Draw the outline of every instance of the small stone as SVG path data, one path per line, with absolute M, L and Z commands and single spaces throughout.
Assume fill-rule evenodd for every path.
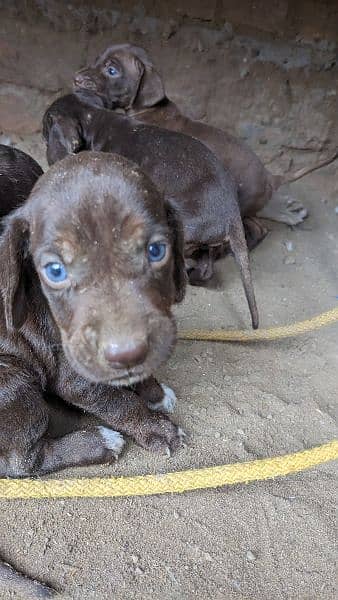
M 14 145 L 13 144 L 11 138 L 9 136 L 3 135 L 1 133 L 0 138 L 0 144 L 10 146 Z
M 285 240 L 284 243 L 284 245 L 286 249 L 288 252 L 292 252 L 294 250 L 294 246 L 293 242 L 289 240 Z
M 240 78 L 243 79 L 250 74 L 248 73 L 250 72 L 248 67 L 245 67 L 240 70 Z
M 142 575 L 144 574 L 144 570 L 139 566 L 138 565 L 135 569 L 135 574 L 138 575 Z
M 232 580 L 232 582 L 231 583 L 234 590 L 239 592 L 241 591 L 240 582 L 237 580 Z
M 256 559 L 257 558 L 255 554 L 250 550 L 248 550 L 246 554 L 246 559 L 250 562 L 254 562 Z
M 214 436 L 216 439 L 220 439 L 221 435 L 220 432 L 215 432 Z
M 131 559 L 134 564 L 137 564 L 139 560 L 139 557 L 138 556 L 133 554 L 132 556 L 131 554 Z
M 296 262 L 295 258 L 291 256 L 287 256 L 284 260 L 284 264 L 287 265 L 292 265 L 296 263 Z

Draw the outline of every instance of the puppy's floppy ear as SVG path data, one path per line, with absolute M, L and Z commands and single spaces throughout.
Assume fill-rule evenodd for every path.
M 137 104 L 141 107 L 151 107 L 155 105 L 165 98 L 165 91 L 163 82 L 161 77 L 154 67 L 150 62 L 144 63 L 140 58 L 136 58 L 143 67 L 143 74 L 141 78 L 136 98 Z
M 84 142 L 79 124 L 71 116 L 57 115 L 47 111 L 43 118 L 43 136 L 47 144 L 47 159 L 49 166 L 68 155 L 77 153 L 84 149 Z
M 0 291 L 3 303 L 6 326 L 8 330 L 19 329 L 24 323 L 27 317 L 28 311 L 28 304 L 26 296 L 26 289 L 28 284 L 27 275 L 25 271 L 25 263 L 28 258 L 28 242 L 29 228 L 28 223 L 24 218 L 20 216 L 20 210 L 13 213 L 6 221 L 5 227 L 0 239 L 0 254 L 1 260 L 0 285 Z
M 174 281 L 176 289 L 175 302 L 178 303 L 182 301 L 185 295 L 187 280 L 187 276 L 184 257 L 184 245 L 183 226 L 174 208 L 167 204 L 167 217 L 172 236 L 174 263 Z

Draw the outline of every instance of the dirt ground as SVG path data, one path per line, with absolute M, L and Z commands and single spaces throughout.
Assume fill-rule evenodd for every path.
M 0 554 L 24 571 L 63 590 L 61 599 L 118 600 L 133 598 L 143 600 L 242 599 L 259 600 L 332 600 L 336 597 L 334 564 L 336 469 L 332 463 L 301 474 L 273 481 L 173 496 L 102 500 L 0 501 Z M 324 443 L 337 435 L 336 415 L 338 379 L 337 325 L 301 337 L 273 343 L 246 345 L 180 342 L 172 359 L 161 370 L 158 378 L 175 389 L 179 399 L 175 417 L 188 434 L 188 446 L 169 458 L 149 454 L 130 442 L 116 465 L 67 470 L 57 477 L 122 475 L 165 472 L 284 454 Z M 289 323 L 312 316 L 338 305 L 338 171 L 336 163 L 281 191 L 306 205 L 311 216 L 296 229 L 270 223 L 270 234 L 252 255 L 253 272 L 262 327 Z M 88 39 L 79 32 L 69 45 L 58 31 L 8 18 L 1 21 L 0 86 L 0 138 L 30 152 L 46 169 L 45 152 L 39 125 L 45 106 L 62 90 L 73 69 L 91 52 Z M 250 321 L 237 270 L 229 258 L 218 266 L 222 284 L 219 290 L 189 288 L 185 302 L 176 310 L 179 328 L 204 327 L 248 328 Z M 288 115 L 280 104 L 280 122 L 272 126 L 273 109 L 262 98 L 260 109 L 267 119 L 258 136 L 246 139 L 277 172 L 287 166 L 288 152 L 276 155 L 276 148 L 292 129 L 287 129 Z M 314 89 L 337 90 L 334 72 L 317 72 L 320 82 L 304 100 L 307 121 L 331 134 L 330 143 L 334 142 L 327 104 L 321 114 Z M 244 94 L 230 128 L 238 133 L 249 130 Z M 195 66 L 188 83 L 190 108 L 195 108 L 200 92 Z M 294 163 L 315 162 L 310 146 L 303 152 L 290 153 Z M 256 94 L 267 73 L 246 84 L 246 93 Z M 177 79 L 169 81 L 174 94 L 180 98 L 183 65 Z M 266 60 L 273 79 L 283 78 L 283 71 Z M 20 50 L 9 67 L 13 39 Z M 223 125 L 223 109 L 221 105 L 213 120 Z M 53 60 L 57 47 L 69 60 Z M 166 46 L 158 55 L 165 73 Z M 235 58 L 240 50 L 236 44 L 228 50 Z M 107 35 L 91 45 L 104 47 Z M 20 597 L 4 591 L 1 600 Z M 303 72 L 296 69 L 290 77 L 301 77 Z M 189 61 L 199 61 L 199 56 L 189 54 Z M 290 119 L 296 109 L 290 100 Z M 52 82 L 54 71 L 60 79 Z

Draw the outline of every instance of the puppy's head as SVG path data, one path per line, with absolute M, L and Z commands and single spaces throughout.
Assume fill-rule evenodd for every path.
M 30 284 L 25 275 L 25 264 L 30 261 L 61 337 L 64 353 L 75 371 L 91 381 L 108 383 L 112 385 L 126 385 L 139 381 L 148 376 L 169 356 L 175 341 L 175 325 L 171 312 L 172 303 L 182 300 L 185 284 L 183 242 L 177 220 L 149 179 L 132 163 L 116 155 L 85 152 L 58 162 L 39 180 L 25 206 L 10 216 L 0 243 L 3 272 L 0 281 L 8 329 L 21 327 L 29 316 L 29 302 L 25 301 Z
M 98 95 L 103 100 L 105 107 L 109 109 L 120 108 L 128 109 L 134 106 L 138 108 L 154 106 L 166 97 L 162 80 L 147 54 L 142 48 L 128 44 L 110 46 L 99 56 L 91 67 L 83 69 L 76 73 L 74 80 L 74 88 L 77 93 L 86 90 Z

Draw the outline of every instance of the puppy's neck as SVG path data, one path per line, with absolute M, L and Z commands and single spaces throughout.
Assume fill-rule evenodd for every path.
M 164 98 L 154 105 L 149 107 L 145 107 L 136 103 L 128 109 L 126 109 L 126 113 L 130 116 L 135 116 L 147 113 L 153 111 L 166 111 L 172 107 L 170 106 L 175 106 L 166 95 Z
M 79 99 L 81 103 L 88 105 L 93 108 L 97 108 L 100 109 L 104 108 L 108 108 L 105 104 L 104 99 L 99 95 L 98 95 L 91 91 L 82 89 L 84 90 L 75 90 L 75 96 Z

